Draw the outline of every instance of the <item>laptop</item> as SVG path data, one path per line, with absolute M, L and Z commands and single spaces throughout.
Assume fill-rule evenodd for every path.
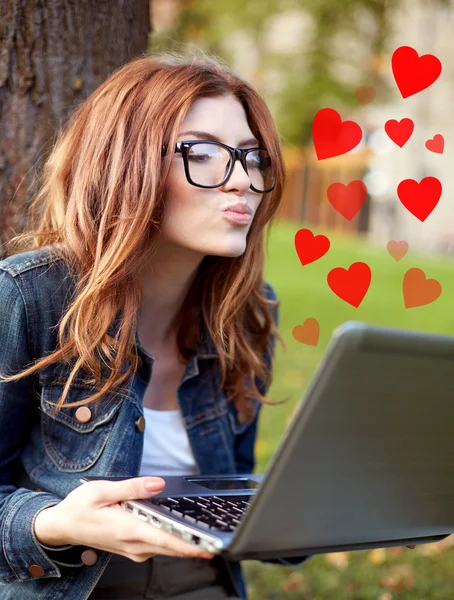
M 454 337 L 372 325 L 349 320 L 335 330 L 325 353 L 265 474 L 165 476 L 166 486 L 161 493 L 149 499 L 124 501 L 121 506 L 135 516 L 214 554 L 225 554 L 230 560 L 268 559 L 434 542 L 444 539 L 454 531 Z M 86 476 L 80 481 L 128 479 L 124 477 Z

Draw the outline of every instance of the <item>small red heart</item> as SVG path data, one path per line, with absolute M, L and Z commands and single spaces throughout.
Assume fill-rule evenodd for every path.
M 368 104 L 375 98 L 376 94 L 376 88 L 360 86 L 355 89 L 355 93 L 361 105 L 364 106 Z
M 436 279 L 426 279 L 425 273 L 421 269 L 415 268 L 411 268 L 405 273 L 403 281 L 403 286 L 404 304 L 406 308 L 413 308 L 429 304 L 438 299 L 442 292 L 442 286 Z
M 403 180 L 399 185 L 397 189 L 397 194 L 402 204 L 415 216 L 422 222 L 430 215 L 438 203 L 442 192 L 442 187 L 441 183 L 437 178 L 431 177 L 427 177 L 422 179 L 420 183 L 412 179 Z
M 440 134 L 436 134 L 433 138 L 426 141 L 425 145 L 427 149 L 433 152 L 443 154 L 444 148 L 444 139 L 442 135 Z
M 408 140 L 411 136 L 414 130 L 414 123 L 410 118 L 405 118 L 399 121 L 393 119 L 386 122 L 384 127 L 387 134 L 391 140 L 395 142 L 398 146 L 403 147 Z
M 330 108 L 326 108 L 318 111 L 314 118 L 312 126 L 312 130 L 314 145 L 318 160 L 321 160 L 345 154 L 354 148 L 360 143 L 363 134 L 359 125 L 352 121 L 348 121 L 342 122 L 341 118 L 338 112 Z
M 389 253 L 397 262 L 403 258 L 407 252 L 409 245 L 407 241 L 402 241 L 398 242 L 394 240 L 388 242 L 387 247 Z
M 317 319 L 313 318 L 309 318 L 304 321 L 303 325 L 298 325 L 293 328 L 292 334 L 295 339 L 301 343 L 313 346 L 317 346 L 319 341 L 320 327 Z
M 369 288 L 371 280 L 371 271 L 369 266 L 362 262 L 356 262 L 351 265 L 348 270 L 340 267 L 332 270 L 328 273 L 327 280 L 329 286 L 334 293 L 341 299 L 357 308 L 361 303 Z
M 296 250 L 302 265 L 306 265 L 319 259 L 327 253 L 330 247 L 330 240 L 325 236 L 320 234 L 316 236 L 308 229 L 301 229 L 296 232 L 294 240 Z
M 347 185 L 337 182 L 330 185 L 327 190 L 327 196 L 329 201 L 336 210 L 347 219 L 351 221 L 356 214 L 358 213 L 365 201 L 367 196 L 367 187 L 361 180 L 354 180 Z
M 409 46 L 401 46 L 395 50 L 392 56 L 392 70 L 398 88 L 403 98 L 406 98 L 417 93 L 427 88 L 437 80 L 441 73 L 442 69 L 442 65 L 439 59 L 433 55 L 427 54 L 420 57 L 415 49 Z

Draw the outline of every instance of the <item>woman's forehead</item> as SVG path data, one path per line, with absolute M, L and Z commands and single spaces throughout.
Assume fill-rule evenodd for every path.
M 192 135 L 196 138 L 201 137 L 190 132 L 207 132 L 215 136 L 221 141 L 227 143 L 226 139 L 236 143 L 257 141 L 250 128 L 247 119 L 246 114 L 242 105 L 233 95 L 210 98 L 199 98 L 194 102 L 180 126 L 178 136 L 185 135 Z

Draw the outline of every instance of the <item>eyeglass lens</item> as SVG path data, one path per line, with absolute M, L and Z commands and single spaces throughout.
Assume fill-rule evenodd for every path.
M 199 143 L 191 146 L 188 152 L 188 166 L 191 179 L 198 184 L 208 186 L 215 186 L 221 184 L 226 175 L 231 163 L 231 157 L 228 151 L 224 148 L 215 143 Z M 249 176 L 251 183 L 258 191 L 265 191 L 272 188 L 274 182 L 273 171 L 271 165 L 271 160 L 268 151 L 264 150 L 255 150 L 246 155 L 247 172 Z

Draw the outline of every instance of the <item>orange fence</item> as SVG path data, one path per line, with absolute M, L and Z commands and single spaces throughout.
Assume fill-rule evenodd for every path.
M 288 177 L 284 190 L 281 209 L 279 213 L 279 219 L 291 221 L 302 221 L 306 224 L 350 234 L 368 231 L 370 198 L 368 197 L 358 214 L 350 221 L 336 211 L 328 200 L 326 191 L 330 184 L 336 182 L 347 184 L 353 180 L 361 180 L 367 170 L 370 152 L 366 150 L 320 161 L 317 158 L 313 149 L 301 149 L 294 147 L 284 147 L 284 154 Z

